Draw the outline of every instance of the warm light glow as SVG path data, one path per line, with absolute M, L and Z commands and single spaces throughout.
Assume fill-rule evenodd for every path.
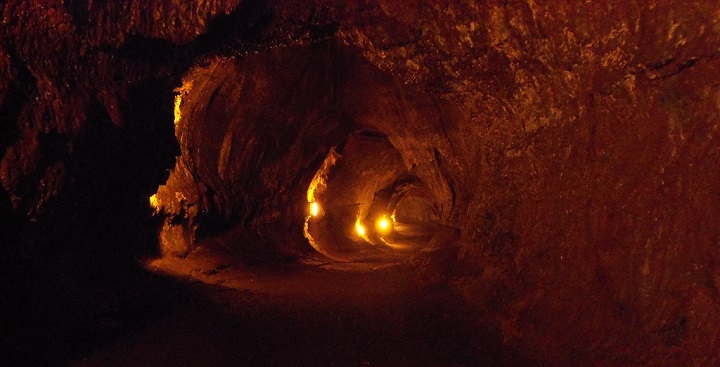
M 177 126 L 181 118 L 181 112 L 180 107 L 182 100 L 182 98 L 180 94 L 179 94 L 175 96 L 174 109 L 174 122 L 175 126 Z
M 156 211 L 159 210 L 159 199 L 158 199 L 156 194 L 154 194 L 149 198 L 149 202 L 150 204 Z
M 357 235 L 362 238 L 365 242 L 371 243 L 367 235 L 367 231 L 365 226 L 362 222 L 360 218 L 361 217 L 357 217 L 355 223 L 355 228 L 354 228 Z
M 364 237 L 366 233 L 365 228 L 360 222 L 359 220 L 358 220 L 355 225 L 355 229 L 358 234 L 359 235 Z
M 393 224 L 386 216 L 382 216 L 376 223 L 376 227 L 379 233 L 386 234 L 392 230 Z
M 340 157 L 333 147 L 331 148 L 321 167 L 315 174 L 307 190 L 307 200 L 309 204 L 308 210 L 309 212 L 305 218 L 304 229 L 304 237 L 307 238 L 311 246 L 321 253 L 326 254 L 326 251 L 316 242 L 311 233 L 310 226 L 311 218 L 323 214 L 322 209 L 316 199 L 316 193 L 319 197 L 323 193 L 327 186 L 327 175 Z
M 316 202 L 312 202 L 310 205 L 310 213 L 313 217 L 317 217 L 319 215 L 320 211 L 320 207 L 318 203 Z
M 177 129 L 178 124 L 180 121 L 182 116 L 180 107 L 182 102 L 182 97 L 188 94 L 193 85 L 192 81 L 185 80 L 181 87 L 175 89 L 176 94 L 174 104 L 174 123 Z
M 377 224 L 378 228 L 382 231 L 387 231 L 390 227 L 390 223 L 388 219 L 384 217 L 380 219 L 379 219 Z
M 316 198 L 316 193 L 320 194 L 327 188 L 327 176 L 331 169 L 337 162 L 341 158 L 340 154 L 336 152 L 334 148 L 331 148 L 322 165 L 313 178 L 308 188 L 307 195 L 307 201 L 310 203 L 315 202 Z

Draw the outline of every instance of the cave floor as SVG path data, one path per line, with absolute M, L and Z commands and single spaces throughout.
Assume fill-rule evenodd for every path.
M 452 299 L 443 289 L 435 290 L 419 286 L 416 271 L 401 265 L 343 264 L 310 260 L 302 262 L 271 262 L 249 265 L 230 261 L 224 256 L 202 248 L 184 259 L 168 257 L 147 261 L 144 266 L 152 272 L 168 276 L 187 287 L 193 296 L 159 316 L 87 354 L 74 359 L 69 365 L 82 366 L 127 366 L 150 365 L 156 366 L 289 365 L 357 366 L 456 366 L 485 364 L 474 349 L 468 320 L 455 307 Z

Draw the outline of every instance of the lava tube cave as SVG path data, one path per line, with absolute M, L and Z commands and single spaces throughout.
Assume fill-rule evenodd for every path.
M 584 2 L 371 0 L 362 2 L 233 0 L 171 2 L 154 0 L 140 2 L 8 0 L 0 6 L 0 235 L 3 280 L 1 360 L 7 365 L 148 366 L 720 366 L 720 83 L 720 5 L 707 1 L 656 0 L 645 5 L 614 0 Z

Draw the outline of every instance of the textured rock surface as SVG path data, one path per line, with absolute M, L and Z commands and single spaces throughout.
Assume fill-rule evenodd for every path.
M 421 262 L 428 273 L 438 272 L 476 316 L 478 330 L 498 330 L 502 346 L 517 349 L 542 365 L 717 365 L 720 361 L 720 276 L 718 248 L 720 232 L 720 6 L 711 1 L 563 2 L 365 1 L 344 6 L 328 2 L 196 1 L 177 6 L 170 2 L 10 1 L 3 4 L 0 52 L 0 211 L 18 225 L 2 227 L 7 263 L 61 247 L 82 253 L 102 253 L 102 243 L 116 243 L 106 256 L 122 253 L 132 239 L 127 230 L 152 231 L 138 220 L 155 185 L 161 183 L 177 152 L 172 140 L 173 89 L 180 86 L 183 73 L 194 66 L 188 100 L 180 109 L 192 124 L 181 121 L 177 132 L 182 153 L 163 199 L 181 228 L 280 221 L 288 228 L 296 222 L 289 214 L 301 209 L 304 189 L 329 149 L 348 133 L 329 109 L 327 85 L 337 77 L 322 68 L 338 58 L 375 71 L 350 73 L 341 95 L 358 97 L 352 115 L 385 134 L 433 194 L 444 224 L 459 229 L 460 238 L 441 255 Z M 294 56 L 308 54 L 307 73 L 282 74 Z M 244 72 L 265 83 L 261 86 L 243 84 Z M 249 135 L 232 126 L 246 120 L 252 121 Z M 307 75 L 308 81 L 289 83 L 294 75 Z M 187 216 L 193 209 L 203 218 L 198 223 Z M 182 199 L 173 192 L 195 192 Z

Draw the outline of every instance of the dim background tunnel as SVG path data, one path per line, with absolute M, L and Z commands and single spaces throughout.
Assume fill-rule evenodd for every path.
M 712 366 L 720 364 L 720 8 L 714 2 L 658 0 L 647 4 L 619 1 L 571 2 L 374 0 L 348 3 L 246 0 L 117 2 L 76 0 L 38 1 L 9 0 L 0 5 L 0 237 L 3 281 L 1 355 L 13 365 L 291 365 L 572 366 L 583 365 Z

